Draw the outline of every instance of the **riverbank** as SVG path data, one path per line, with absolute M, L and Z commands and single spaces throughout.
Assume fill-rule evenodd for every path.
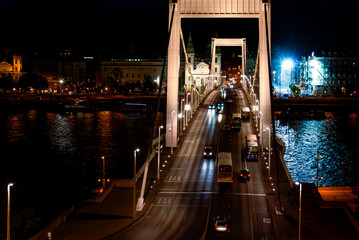
M 337 111 L 344 112 L 348 111 L 352 111 L 359 108 L 359 98 L 346 98 L 342 97 L 338 98 L 334 97 L 300 97 L 294 98 L 274 98 L 273 103 L 273 111 L 287 112 L 289 108 L 291 112 L 298 111 L 303 111 L 320 112 L 331 111 L 329 112 Z

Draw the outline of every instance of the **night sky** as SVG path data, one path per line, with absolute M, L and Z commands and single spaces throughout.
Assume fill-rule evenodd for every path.
M 168 21 L 168 0 L 151 1 L 147 0 L 31 0 L 1 0 L 0 5 L 2 20 L 2 32 L 0 40 L 1 51 L 6 48 L 18 49 L 24 52 L 39 48 L 44 54 L 64 48 L 71 48 L 74 53 L 89 55 L 101 54 L 108 56 L 144 55 L 149 56 L 161 56 L 165 53 Z M 272 0 L 272 43 L 279 46 L 284 54 L 300 56 L 308 54 L 312 51 L 334 51 L 359 52 L 358 24 L 359 0 L 343 0 L 339 1 L 329 0 Z M 247 37 L 249 50 L 255 51 L 257 47 L 258 35 L 258 27 L 257 20 L 231 19 L 210 20 L 206 19 L 187 19 L 182 22 L 182 27 L 187 40 L 188 32 L 192 32 L 195 50 L 201 51 L 218 32 L 218 37 Z

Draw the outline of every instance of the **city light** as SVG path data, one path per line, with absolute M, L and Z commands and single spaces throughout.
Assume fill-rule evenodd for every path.
M 294 64 L 292 59 L 285 59 L 282 63 L 281 65 L 282 69 L 287 70 L 289 70 L 293 68 Z

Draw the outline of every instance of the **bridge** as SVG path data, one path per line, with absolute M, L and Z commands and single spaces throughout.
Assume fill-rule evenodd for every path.
M 97 214 L 115 214 L 121 209 L 126 211 L 130 218 L 124 219 L 100 219 L 70 222 L 54 232 L 56 239 L 205 239 L 293 239 L 302 233 L 296 228 L 298 221 L 300 230 L 301 218 L 297 219 L 297 209 L 287 203 L 289 218 L 277 218 L 284 214 L 280 199 L 280 186 L 285 188 L 284 196 L 293 188 L 284 164 L 277 164 L 281 159 L 277 159 L 271 148 L 277 152 L 273 139 L 274 128 L 271 102 L 270 45 L 270 1 L 258 0 L 172 0 L 169 4 L 168 58 L 164 62 L 160 85 L 162 87 L 167 61 L 167 104 L 165 134 L 161 134 L 162 126 L 154 125 L 145 163 L 138 171 L 134 171 L 134 178 L 124 182 L 129 190 L 111 192 L 115 183 L 105 190 L 100 202 L 107 196 L 107 202 L 97 206 L 84 206 Z M 258 90 L 255 86 L 255 78 L 247 78 L 245 74 L 246 59 L 242 57 L 242 76 L 241 89 L 234 90 L 223 86 L 215 87 L 215 77 L 219 80 L 214 68 L 216 46 L 235 46 L 242 47 L 242 56 L 246 56 L 245 51 L 246 38 L 230 39 L 212 38 L 212 62 L 211 71 L 205 91 L 198 90 L 192 77 L 193 86 L 185 93 L 185 99 L 178 99 L 179 63 L 180 43 L 182 43 L 188 67 L 188 59 L 181 29 L 182 18 L 258 18 L 259 39 L 258 58 Z M 233 184 L 219 184 L 216 180 L 218 176 L 218 161 L 216 156 L 220 152 L 231 152 L 233 161 Z M 342 232 L 347 232 L 354 237 L 352 230 L 336 232 L 332 220 L 341 218 L 337 215 L 318 214 L 313 222 L 322 222 L 321 226 L 318 230 L 323 238 L 341 237 Z M 258 138 L 260 153 L 257 161 L 248 161 L 244 154 L 246 147 L 244 138 L 250 134 L 255 134 Z M 240 112 L 242 107 L 249 107 L 251 114 L 249 120 L 242 120 L 241 131 L 227 130 L 223 126 L 232 123 L 232 114 Z M 227 218 L 227 233 L 216 232 L 216 216 Z M 239 180 L 240 169 L 250 169 L 251 174 L 250 180 Z M 204 158 L 205 145 L 213 148 L 213 157 Z M 305 229 L 303 237 L 312 237 L 314 229 Z M 165 147 L 161 154 L 160 142 L 165 141 Z M 219 105 L 219 112 L 209 107 Z M 119 203 L 118 198 L 127 198 Z M 157 106 L 154 123 L 158 110 Z M 134 154 L 136 160 L 136 150 Z

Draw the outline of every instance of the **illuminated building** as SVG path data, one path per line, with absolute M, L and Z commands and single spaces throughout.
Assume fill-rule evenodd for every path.
M 116 81 L 120 84 L 140 82 L 142 87 L 144 81 L 148 78 L 155 82 L 159 85 L 159 79 L 161 75 L 163 63 L 163 59 L 150 59 L 132 58 L 127 59 L 113 59 L 106 61 L 101 61 L 101 65 L 100 69 L 101 73 L 100 78 L 101 83 L 105 84 L 112 80 Z
M 197 58 L 195 55 L 194 49 L 192 41 L 191 33 L 190 32 L 186 48 L 189 66 L 191 70 L 192 75 L 197 88 L 200 89 L 206 85 L 206 81 L 210 76 L 210 65 L 211 63 L 210 56 L 206 56 L 205 58 Z M 215 63 L 215 79 L 220 79 L 221 73 L 221 52 L 218 46 L 216 50 Z M 187 67 L 185 64 L 185 89 L 189 92 L 193 84 Z M 209 44 L 209 50 L 211 47 Z
M 333 53 L 329 52 L 328 54 L 324 54 L 320 57 L 316 57 L 314 53 L 307 58 L 303 57 L 300 63 L 299 71 L 300 73 L 299 81 L 302 88 L 305 88 L 310 95 L 331 96 L 333 95 L 350 96 L 356 95 L 359 89 L 359 57 L 348 57 L 343 54 Z
M 7 62 L 4 60 L 4 61 L 0 63 L 0 74 L 11 74 L 14 80 L 17 81 L 23 73 L 22 72 L 23 65 L 22 60 L 22 56 L 20 55 L 13 55 L 13 64 L 11 64 Z

